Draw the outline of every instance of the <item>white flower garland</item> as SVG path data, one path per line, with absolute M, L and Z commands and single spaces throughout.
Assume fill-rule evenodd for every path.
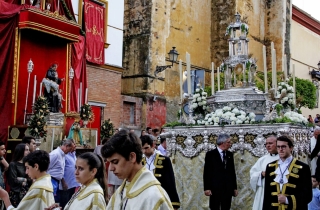
M 286 112 L 284 115 L 284 117 L 286 117 L 292 121 L 294 122 L 301 123 L 305 125 L 309 124 L 308 123 L 308 121 L 302 114 L 296 113 L 298 112 L 288 111 L 290 112 Z

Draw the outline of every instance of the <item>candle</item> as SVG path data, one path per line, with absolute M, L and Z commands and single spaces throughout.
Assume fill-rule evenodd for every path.
M 36 74 L 34 77 L 34 83 L 33 96 L 33 101 L 32 99 L 33 105 L 35 103 L 36 89 L 36 85 L 37 83 L 36 78 Z
M 192 92 L 191 94 L 191 73 L 190 75 L 191 71 L 190 73 L 191 68 L 190 63 L 190 55 L 187 51 L 186 53 L 187 69 L 187 82 L 188 92 L 188 96 L 191 96 Z
M 215 91 L 214 88 L 215 88 L 214 85 L 214 62 L 212 62 L 212 66 L 211 81 L 211 85 L 212 89 L 211 93 L 213 96 Z
M 293 93 L 294 91 L 293 95 L 294 94 L 293 98 L 294 106 L 296 102 L 296 88 L 295 73 L 295 64 L 292 65 L 292 70 L 293 84 Z
M 181 104 L 183 101 L 183 77 L 182 66 L 182 62 L 180 58 L 179 62 L 179 66 L 180 80 L 180 90 Z
M 267 74 L 267 70 L 266 55 L 266 47 L 267 46 L 263 45 L 263 60 L 264 76 L 265 92 L 266 94 L 268 91 L 268 85 Z
M 79 104 L 81 107 L 82 103 L 82 82 L 80 82 L 80 89 L 79 100 Z
M 86 88 L 85 93 L 85 102 L 87 105 L 88 100 L 87 102 L 88 92 L 88 88 Z
M 277 89 L 277 71 L 276 67 L 277 69 L 276 62 L 276 53 L 275 49 L 273 49 L 274 57 L 274 69 L 275 73 L 274 73 L 275 87 L 274 86 L 276 92 Z
M 274 79 L 275 77 L 274 76 L 275 72 L 274 65 L 275 67 L 274 62 L 275 64 L 274 59 L 274 44 L 275 43 L 271 42 L 271 48 L 270 52 L 271 52 L 272 63 L 271 68 L 272 66 L 272 88 L 276 87 L 275 86 L 275 79 Z
M 285 53 L 284 55 L 284 59 L 283 63 L 284 69 L 284 78 L 286 81 L 287 77 L 287 58 Z
M 39 96 L 43 95 L 42 94 L 42 81 L 40 84 Z
M 220 91 L 220 71 L 218 66 L 217 71 L 217 79 L 218 91 Z
M 60 139 L 58 140 L 62 140 L 62 137 L 63 135 L 61 131 L 60 135 Z
M 80 87 L 78 90 L 78 112 L 80 112 Z

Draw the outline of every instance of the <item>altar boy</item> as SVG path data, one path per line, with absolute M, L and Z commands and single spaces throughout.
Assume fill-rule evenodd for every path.
M 51 182 L 51 177 L 45 172 L 48 168 L 50 160 L 47 152 L 40 150 L 36 150 L 26 156 L 23 160 L 26 168 L 26 172 L 30 178 L 36 180 L 31 186 L 29 190 L 20 203 L 16 209 L 11 204 L 8 194 L 4 189 L 0 188 L 0 197 L 4 202 L 7 210 L 11 210 L 15 209 L 20 210 L 30 209 L 37 210 L 42 210 L 55 203 L 53 195 L 53 188 Z

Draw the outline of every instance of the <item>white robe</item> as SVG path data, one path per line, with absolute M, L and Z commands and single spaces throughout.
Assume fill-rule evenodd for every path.
M 311 174 L 314 175 L 315 175 L 315 171 L 317 166 L 317 161 L 318 157 L 317 156 L 315 157 L 311 160 Z M 310 139 L 310 145 L 311 151 L 309 152 L 312 152 L 315 147 L 316 143 L 317 140 L 316 140 L 314 136 Z
M 18 208 L 9 208 L 11 207 L 7 208 L 11 210 L 13 209 L 18 210 L 28 210 L 26 209 L 35 210 L 43 210 L 43 209 L 48 207 L 55 203 L 53 193 L 53 189 L 50 175 L 46 175 L 39 178 L 32 184 L 27 193 L 17 207 Z
M 107 210 L 121 210 L 121 202 L 122 204 L 122 210 L 125 205 L 125 210 L 141 210 L 145 209 L 152 210 L 173 210 L 170 199 L 164 189 L 162 188 L 160 183 L 149 170 L 144 167 L 138 171 L 138 172 L 134 177 L 131 182 L 124 181 L 122 184 L 113 195 L 107 206 Z M 121 193 L 123 189 L 123 198 L 121 198 Z
M 262 210 L 263 205 L 264 193 L 264 179 L 265 178 L 261 179 L 261 175 L 262 171 L 265 171 L 266 169 L 267 164 L 274 161 L 279 159 L 279 155 L 276 155 L 272 156 L 268 153 L 262 157 L 258 159 L 258 160 L 251 169 L 250 172 L 250 184 L 252 189 L 256 192 L 255 196 L 252 210 Z
M 96 179 L 94 179 L 91 183 L 86 186 L 83 185 L 75 198 L 73 196 L 70 200 L 65 207 L 64 210 L 105 210 L 106 208 L 106 204 L 103 190 Z

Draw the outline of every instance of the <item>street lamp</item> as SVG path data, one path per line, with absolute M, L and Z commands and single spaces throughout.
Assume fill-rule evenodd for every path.
M 27 106 L 28 94 L 29 90 L 30 74 L 32 73 L 34 66 L 33 61 L 32 63 L 31 57 L 27 65 L 28 77 L 27 89 L 26 98 L 24 113 L 24 125 L 26 122 L 26 118 Z
M 168 56 L 169 54 L 169 60 L 172 64 L 171 65 L 161 66 L 156 66 L 155 74 L 154 72 L 155 77 L 157 77 L 157 74 L 163 71 L 168 68 L 171 68 L 173 66 L 173 62 L 174 64 L 177 60 L 179 54 L 178 53 L 175 49 L 177 47 L 171 47 L 173 48 L 169 51 Z
M 69 74 L 70 83 L 69 98 L 68 103 L 69 101 L 68 105 L 69 111 L 70 113 L 70 104 L 71 90 L 72 79 L 74 78 L 74 71 L 72 67 L 70 67 Z

